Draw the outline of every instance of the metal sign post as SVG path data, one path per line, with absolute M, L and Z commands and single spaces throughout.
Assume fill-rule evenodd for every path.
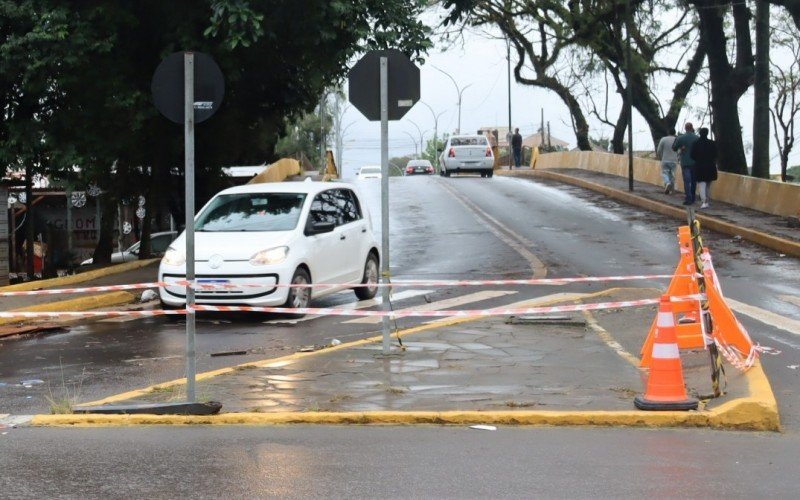
M 195 314 L 194 307 L 195 301 L 193 283 L 195 279 L 194 209 L 194 169 L 195 165 L 194 150 L 194 125 L 195 121 L 194 102 L 194 54 L 187 51 L 184 55 L 184 131 L 185 153 L 185 229 L 186 289 L 186 354 L 187 402 L 194 403 L 196 398 L 195 389 L 196 375 L 195 356 Z
M 381 209 L 382 246 L 381 250 L 382 258 L 382 277 L 384 283 L 388 283 L 390 279 L 389 238 L 389 175 L 388 152 L 388 57 L 380 57 L 380 106 L 381 128 Z M 390 348 L 390 321 L 388 316 L 382 316 L 382 354 L 389 354 Z M 390 289 L 385 285 L 382 289 L 382 303 L 384 311 L 390 311 Z
M 364 55 L 349 72 L 349 100 L 368 120 L 381 122 L 381 227 L 382 231 L 381 254 L 382 281 L 387 284 L 390 280 L 389 208 L 388 121 L 401 119 L 420 98 L 420 84 L 419 69 L 406 55 L 395 49 L 382 51 L 374 50 Z M 382 342 L 383 354 L 390 354 L 390 319 L 384 315 L 382 322 L 383 337 Z M 382 287 L 383 311 L 391 311 L 389 287 Z
M 195 182 L 195 143 L 194 138 L 195 124 L 203 122 L 215 114 L 221 104 L 224 94 L 224 79 L 220 68 L 211 57 L 200 52 L 185 51 L 173 53 L 161 62 L 154 73 L 151 84 L 154 103 L 159 112 L 172 122 L 184 125 L 185 161 L 185 259 L 187 285 L 185 289 L 186 299 L 186 361 L 187 399 L 190 404 L 196 401 L 195 385 L 196 381 L 195 316 L 195 292 L 192 286 L 195 276 L 195 236 L 194 232 L 195 200 L 194 188 Z

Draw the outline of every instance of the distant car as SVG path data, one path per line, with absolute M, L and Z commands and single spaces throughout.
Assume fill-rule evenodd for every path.
M 449 178 L 451 174 L 470 173 L 478 173 L 483 177 L 493 177 L 494 156 L 486 135 L 458 135 L 449 138 L 440 156 L 441 175 Z
M 158 232 L 151 234 L 151 256 L 156 257 L 163 256 L 169 245 L 177 236 L 178 232 Z M 128 262 L 138 260 L 141 241 L 135 243 L 123 251 L 112 253 L 111 258 L 111 263 L 114 264 Z M 89 258 L 81 263 L 81 265 L 89 265 L 93 264 L 93 259 Z
M 382 170 L 380 166 L 364 166 L 358 171 L 357 178 L 361 180 L 368 179 L 382 179 Z
M 223 285 L 215 289 L 197 289 L 195 296 L 197 304 L 219 305 L 278 306 L 296 308 L 307 307 L 312 299 L 351 288 L 359 299 L 369 299 L 375 297 L 379 275 L 379 246 L 374 236 L 368 212 L 351 184 L 326 182 L 283 182 L 244 185 L 223 190 L 212 198 L 198 213 L 195 224 L 195 272 L 199 284 Z M 185 232 L 171 244 L 159 266 L 158 280 L 167 285 L 158 289 L 161 301 L 165 307 L 179 307 L 185 305 L 185 287 L 174 283 L 186 279 Z M 318 288 L 275 286 L 280 285 L 306 285 L 311 283 L 332 285 Z M 370 286 L 353 287 L 363 283 Z
M 421 159 L 419 160 L 411 160 L 408 162 L 403 175 L 414 175 L 416 174 L 429 175 L 434 173 L 434 169 L 432 165 L 428 160 Z

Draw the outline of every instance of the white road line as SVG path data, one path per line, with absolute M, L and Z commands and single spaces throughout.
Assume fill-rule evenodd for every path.
M 334 308 L 349 310 L 357 310 L 375 306 L 383 303 L 382 297 L 378 296 L 372 299 L 346 303 L 340 305 L 326 306 Z M 415 290 L 411 289 L 391 294 L 391 301 L 395 302 L 435 292 L 436 290 L 432 289 L 424 290 Z M 323 317 L 319 315 L 310 315 L 300 318 L 288 320 L 271 320 L 263 322 L 263 324 L 295 324 L 305 322 Z
M 483 210 L 470 200 L 445 183 L 440 181 L 441 186 L 453 196 L 458 201 L 474 214 L 479 219 L 483 219 L 485 223 L 485 227 L 490 230 L 493 234 L 527 260 L 533 272 L 532 278 L 544 278 L 547 274 L 547 269 L 543 262 L 532 252 L 528 248 L 536 247 L 533 243 L 506 226 Z
M 499 297 L 518 293 L 515 291 L 506 290 L 492 291 L 488 290 L 434 302 L 427 304 L 410 308 L 416 311 L 421 311 L 440 310 Z M 365 317 L 342 322 L 346 324 L 373 324 L 382 322 L 382 317 Z M 407 309 L 398 309 L 402 311 Z
M 789 295 L 779 295 L 778 297 L 783 300 L 787 302 L 791 303 L 799 307 L 800 307 L 800 297 Z
M 759 321 L 763 323 L 796 335 L 800 336 L 800 321 L 785 317 L 769 311 L 725 297 L 726 302 L 736 311 Z

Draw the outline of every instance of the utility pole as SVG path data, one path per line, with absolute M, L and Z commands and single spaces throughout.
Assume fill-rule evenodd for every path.
M 510 40 L 506 36 L 507 48 L 507 71 L 508 73 L 507 77 L 508 109 L 508 124 L 507 145 L 509 169 L 511 169 L 513 165 L 512 160 L 512 150 L 511 139 L 513 131 L 512 130 L 512 115 L 511 92 L 511 73 L 510 50 Z

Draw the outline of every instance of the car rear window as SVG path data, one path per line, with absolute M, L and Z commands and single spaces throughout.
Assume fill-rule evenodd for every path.
M 286 231 L 294 229 L 297 225 L 306 194 L 298 193 L 238 193 L 217 196 L 206 209 L 201 212 L 196 223 L 196 230 L 209 232 L 278 231 Z
M 361 174 L 380 174 L 381 172 L 381 168 L 379 167 L 362 167 L 360 171 Z
M 488 141 L 486 137 L 482 136 L 477 136 L 475 137 L 451 138 L 450 143 L 451 146 L 484 146 L 488 145 Z

